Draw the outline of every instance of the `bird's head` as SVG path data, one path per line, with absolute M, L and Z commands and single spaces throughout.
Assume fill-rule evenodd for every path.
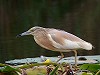
M 30 28 L 29 30 L 22 33 L 16 36 L 18 37 L 28 35 L 34 35 L 34 32 L 44 27 L 35 26 L 35 27 Z

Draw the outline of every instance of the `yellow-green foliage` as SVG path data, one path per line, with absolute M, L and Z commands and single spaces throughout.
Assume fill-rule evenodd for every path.
M 47 72 L 46 67 L 42 66 L 41 67 L 37 67 L 31 68 L 26 70 L 26 74 L 29 75 L 34 75 L 32 74 L 37 75 L 46 75 Z

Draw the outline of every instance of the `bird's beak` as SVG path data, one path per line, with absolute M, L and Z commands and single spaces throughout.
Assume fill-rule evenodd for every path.
M 17 37 L 25 36 L 26 35 L 30 35 L 30 32 L 26 31 L 27 32 L 24 32 L 16 36 Z

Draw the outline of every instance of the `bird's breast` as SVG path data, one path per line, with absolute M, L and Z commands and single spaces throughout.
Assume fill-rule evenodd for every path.
M 37 44 L 46 49 L 53 50 L 55 50 L 55 48 L 52 44 L 51 42 L 46 35 L 37 35 L 39 36 L 34 36 L 34 39 Z

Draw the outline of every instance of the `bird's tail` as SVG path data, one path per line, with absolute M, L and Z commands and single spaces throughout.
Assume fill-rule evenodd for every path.
M 84 49 L 89 50 L 93 50 L 91 49 L 94 48 L 91 43 L 86 42 L 83 42 L 79 45 Z

